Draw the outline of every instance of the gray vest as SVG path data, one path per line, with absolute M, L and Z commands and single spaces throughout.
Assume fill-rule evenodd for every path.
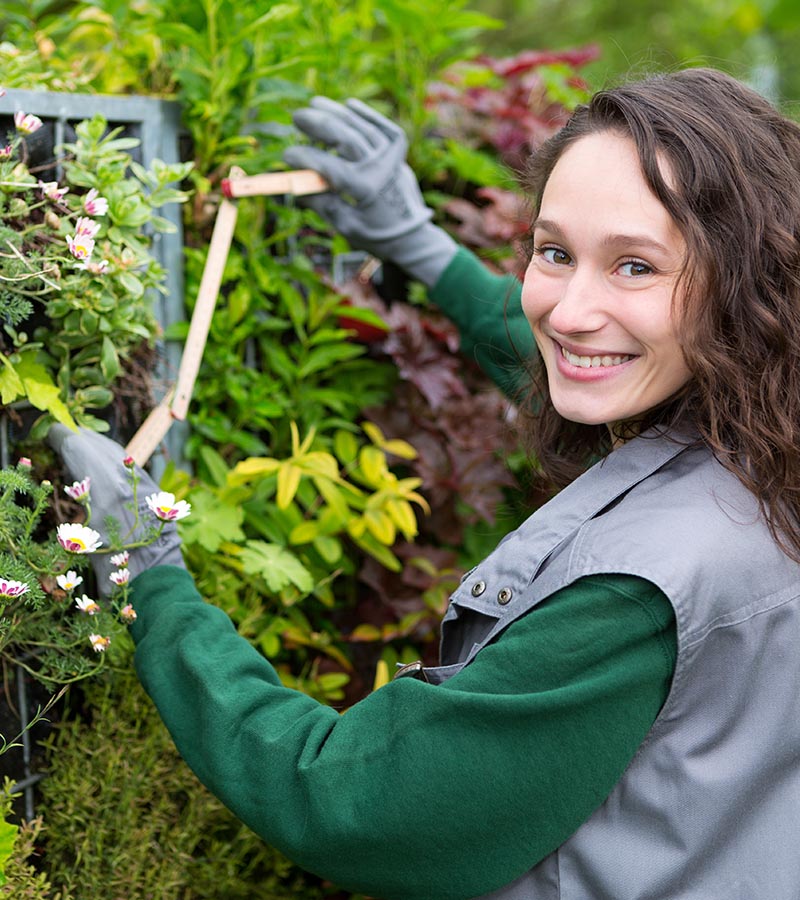
M 800 565 L 790 560 L 772 540 L 754 497 L 703 448 L 689 449 L 666 439 L 641 437 L 620 447 L 541 508 L 463 580 L 443 621 L 442 666 L 425 670 L 430 681 L 441 683 L 469 662 L 486 643 L 557 590 L 590 573 L 626 573 L 654 582 L 669 597 L 677 619 L 678 655 L 670 695 L 642 746 L 605 803 L 556 851 L 508 885 L 486 896 L 496 900 L 798 900 L 800 896 Z

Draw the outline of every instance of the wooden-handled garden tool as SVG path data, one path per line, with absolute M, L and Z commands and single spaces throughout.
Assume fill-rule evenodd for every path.
M 329 188 L 324 179 L 314 170 L 297 170 L 248 176 L 235 167 L 222 183 L 223 198 L 218 210 L 194 309 L 175 384 L 147 417 L 126 447 L 126 451 L 139 466 L 144 466 L 166 435 L 173 421 L 185 419 L 201 362 L 234 233 L 238 210 L 234 200 L 241 197 L 285 194 L 290 195 L 304 195 L 324 192 Z

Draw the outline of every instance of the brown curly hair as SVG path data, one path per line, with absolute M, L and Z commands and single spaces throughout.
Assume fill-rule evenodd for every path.
M 536 217 L 547 178 L 566 148 L 585 135 L 611 130 L 629 136 L 635 144 L 646 182 L 680 228 L 689 252 L 674 295 L 683 297 L 678 334 L 692 379 L 675 397 L 647 413 L 645 420 L 628 426 L 637 432 L 656 425 L 662 430 L 691 429 L 760 501 L 774 537 L 789 555 L 800 560 L 800 243 L 800 128 L 754 91 L 728 75 L 712 69 L 696 68 L 658 75 L 598 93 L 575 111 L 569 123 L 536 152 L 527 175 Z M 608 428 L 569 422 L 558 415 L 549 399 L 544 365 L 533 364 L 533 420 L 527 434 L 544 480 L 557 487 L 566 483 L 611 447 Z

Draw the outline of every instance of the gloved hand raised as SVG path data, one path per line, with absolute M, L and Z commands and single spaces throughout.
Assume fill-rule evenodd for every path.
M 115 442 L 97 433 L 82 429 L 76 432 L 57 423 L 51 428 L 47 441 L 61 457 L 70 476 L 78 481 L 90 477 L 91 527 L 100 533 L 103 540 L 102 550 L 109 550 L 109 538 L 105 522 L 110 515 L 120 523 L 119 533 L 124 538 L 137 521 L 133 507 L 133 491 L 130 474 L 123 461 L 127 457 L 124 448 Z M 149 568 L 160 564 L 184 565 L 175 523 L 167 523 L 158 538 L 152 544 L 131 549 L 128 566 L 132 578 Z M 137 502 L 141 531 L 146 531 L 147 525 L 157 520 L 144 499 L 160 490 L 147 472 L 138 468 Z M 101 594 L 108 596 L 113 588 L 108 576 L 116 567 L 111 563 L 109 554 L 100 552 L 89 556 Z
M 283 157 L 291 167 L 315 169 L 327 180 L 333 191 L 304 197 L 302 202 L 316 211 L 357 249 L 365 250 L 382 260 L 395 263 L 411 276 L 428 286 L 434 285 L 457 251 L 458 245 L 444 230 L 431 223 L 432 211 L 426 206 L 415 176 L 406 162 L 407 141 L 404 132 L 398 126 L 358 100 L 350 99 L 343 105 L 324 97 L 314 97 L 309 107 L 296 111 L 293 117 L 295 125 L 312 140 L 326 145 L 326 150 L 304 144 L 287 148 Z

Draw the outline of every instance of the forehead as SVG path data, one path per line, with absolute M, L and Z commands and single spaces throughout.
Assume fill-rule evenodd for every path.
M 629 137 L 615 132 L 602 132 L 581 137 L 566 149 L 553 168 L 542 195 L 539 218 L 558 223 L 560 227 L 636 233 L 651 232 L 659 239 L 680 240 L 680 232 L 668 211 L 651 190 L 642 171 L 635 144 Z M 670 174 L 665 171 L 666 181 Z

